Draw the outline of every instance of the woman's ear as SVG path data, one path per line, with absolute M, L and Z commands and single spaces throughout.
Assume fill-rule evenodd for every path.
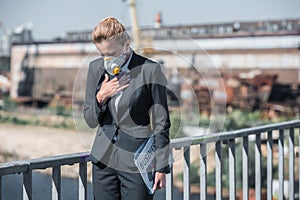
M 128 52 L 130 45 L 130 40 L 127 40 L 125 44 L 125 47 Z

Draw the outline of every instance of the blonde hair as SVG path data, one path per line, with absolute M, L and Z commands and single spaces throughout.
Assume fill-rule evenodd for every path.
M 92 33 L 92 39 L 94 43 L 100 43 L 105 40 L 115 40 L 121 44 L 122 45 L 124 45 L 130 38 L 124 27 L 116 18 L 112 17 L 108 17 L 100 21 L 94 29 Z

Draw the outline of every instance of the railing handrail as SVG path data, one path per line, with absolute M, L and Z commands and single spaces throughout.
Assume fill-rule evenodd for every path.
M 215 133 L 210 133 L 206 135 L 198 135 L 186 137 L 172 139 L 170 143 L 170 147 L 173 148 L 180 148 L 193 145 L 202 144 L 213 142 L 228 140 L 232 139 L 246 136 L 259 133 L 266 132 L 276 129 L 286 129 L 294 127 L 300 127 L 300 120 L 296 119 L 298 120 L 293 120 L 284 122 L 276 123 L 265 125 L 254 127 L 235 130 Z
M 290 121 L 271 124 L 260 126 L 231 131 L 215 133 L 211 133 L 207 135 L 199 135 L 187 137 L 179 138 L 172 139 L 170 143 L 170 148 L 181 148 L 187 146 L 195 145 L 232 139 L 258 133 L 265 132 L 276 129 L 288 129 L 288 128 L 300 126 L 300 120 L 294 120 Z M 79 153 L 75 153 L 55 156 L 49 157 L 32 159 L 21 161 L 14 161 L 0 164 L 0 175 L 12 174 L 26 172 L 37 169 L 44 169 L 55 166 L 66 165 L 72 165 L 78 163 L 89 162 L 89 152 L 81 152 Z
M 0 164 L 0 175 L 5 175 L 18 173 L 27 172 L 38 169 L 44 169 L 57 166 L 66 165 L 72 165 L 78 163 L 89 162 L 89 152 L 79 152 L 81 153 L 76 153 L 61 155 L 49 157 L 32 159 L 21 161 L 16 161 L 8 162 Z

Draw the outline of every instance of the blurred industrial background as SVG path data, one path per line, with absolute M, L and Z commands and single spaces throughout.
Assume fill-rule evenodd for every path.
M 140 27 L 138 41 L 144 55 L 161 62 L 169 82 L 171 106 L 177 106 L 176 101 L 185 101 L 187 88 L 184 83 L 191 83 L 198 100 L 200 112 L 210 113 L 211 96 L 226 102 L 227 107 L 254 111 L 260 109 L 268 111 L 272 110 L 282 114 L 295 115 L 299 112 L 300 100 L 300 19 L 284 19 L 269 21 L 234 22 L 211 24 L 204 24 L 169 26 L 164 26 L 159 12 L 155 18 L 155 24 L 154 28 Z M 58 99 L 64 104 L 71 104 L 74 82 L 77 77 L 84 83 L 86 74 L 77 74 L 80 68 L 87 69 L 87 58 L 91 60 L 100 56 L 91 42 L 90 34 L 92 30 L 68 32 L 66 37 L 43 41 L 33 39 L 31 27 L 24 24 L 11 33 L 1 39 L 1 79 L 0 85 L 2 98 L 6 95 L 20 104 L 33 105 L 37 107 L 43 107 Z M 219 71 L 223 79 L 222 83 L 209 72 L 213 67 Z M 84 84 L 82 84 L 78 96 L 77 101 L 82 102 L 84 94 Z M 224 84 L 226 92 L 220 90 L 220 84 Z M 187 80 L 183 81 L 179 75 L 184 76 Z M 134 40 L 132 45 L 136 45 L 138 40 Z M 180 56 L 185 58 L 185 63 Z M 211 62 L 207 61 L 209 56 Z
M 0 2 L 0 137 L 2 141 L 0 148 L 0 162 L 37 158 L 89 150 L 94 137 L 94 131 L 86 128 L 81 115 L 88 63 L 100 55 L 91 40 L 91 31 L 101 18 L 112 15 L 123 21 L 132 37 L 132 48 L 142 54 L 160 63 L 168 80 L 168 96 L 172 126 L 170 132 L 170 138 L 190 136 L 197 134 L 208 134 L 208 129 L 215 114 L 227 114 L 223 125 L 212 130 L 221 132 L 294 119 L 299 119 L 300 107 L 300 27 L 299 2 L 292 0 L 286 2 L 272 1 L 261 1 L 242 2 L 233 0 L 224 2 L 208 1 L 210 2 L 192 1 L 179 2 L 170 9 L 170 1 L 156 1 L 161 7 L 137 0 L 100 2 L 93 1 L 83 4 L 78 1 L 53 1 L 31 3 L 19 2 L 18 6 L 7 1 Z M 18 191 L 11 192 L 18 181 L 21 186 L 20 177 L 15 179 L 8 176 L 2 182 L 4 199 L 18 199 L 22 194 Z M 216 165 L 212 151 L 208 150 L 208 174 L 207 178 L 208 192 L 211 196 L 216 195 L 214 173 Z M 195 145 L 191 149 L 191 184 L 199 184 L 199 147 Z M 182 199 L 183 185 L 182 163 L 174 162 L 174 173 L 175 199 Z M 262 180 L 266 181 L 265 164 L 267 156 L 267 138 L 263 133 L 261 137 Z M 274 168 L 278 166 L 279 159 L 278 152 L 279 130 L 274 130 L 272 140 L 274 144 Z M 226 165 L 221 178 L 224 183 L 223 197 L 228 198 L 228 166 Z M 77 177 L 79 169 L 72 167 L 63 167 L 62 176 Z M 237 162 L 241 164 L 241 149 L 243 144 L 240 138 L 236 138 Z M 242 165 L 237 164 L 237 189 L 241 188 Z M 228 162 L 228 146 L 225 140 L 222 145 L 224 161 Z M 254 154 L 255 139 L 249 136 L 249 155 Z M 278 168 L 274 171 L 274 197 L 278 189 Z M 185 108 L 199 112 L 191 118 L 183 113 Z M 299 138 L 295 136 L 295 156 L 299 157 Z M 254 182 L 255 167 L 249 167 L 250 183 Z M 199 185 L 190 190 L 197 195 L 190 198 L 198 199 Z M 174 149 L 174 154 L 181 162 L 182 153 Z M 76 192 L 66 192 L 64 199 L 73 199 L 78 197 L 66 197 Z M 44 192 L 38 190 L 33 195 L 44 197 Z M 73 191 L 74 187 L 69 183 L 66 190 Z M 38 180 L 41 186 L 45 186 L 45 180 Z M 285 176 L 285 197 L 288 190 Z M 298 185 L 299 174 L 296 173 L 295 179 Z M 36 26 L 29 21 L 30 17 L 34 19 Z M 288 162 L 286 148 L 284 162 Z M 249 159 L 249 163 L 254 166 L 254 159 Z M 282 173 L 288 174 L 289 169 L 285 168 Z M 47 195 L 50 199 L 50 190 L 46 189 Z M 164 194 L 160 194 L 156 199 L 161 199 Z M 88 178 L 89 182 L 91 173 L 88 169 Z M 294 132 L 299 135 L 299 127 Z M 36 172 L 36 177 L 44 177 Z M 89 20 L 88 15 L 96 19 Z M 63 35 L 60 30 L 67 30 Z M 46 174 L 51 174 L 48 167 Z M 62 27 L 73 27 L 68 30 Z M 297 162 L 295 168 L 300 169 Z

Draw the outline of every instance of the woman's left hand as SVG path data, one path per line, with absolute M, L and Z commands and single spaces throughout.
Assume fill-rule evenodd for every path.
M 166 177 L 165 173 L 157 172 L 155 172 L 154 186 L 153 186 L 152 190 L 154 191 L 165 187 L 166 185 Z

